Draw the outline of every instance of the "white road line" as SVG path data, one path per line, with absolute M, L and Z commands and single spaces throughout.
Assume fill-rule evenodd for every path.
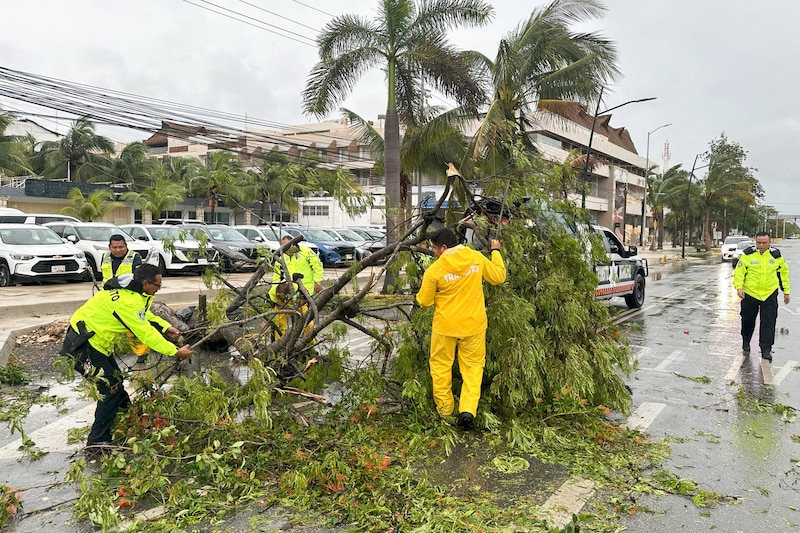
M 743 355 L 738 355 L 735 359 L 729 368 L 729 369 L 724 378 L 727 380 L 731 380 L 735 378 L 739 371 L 743 363 L 745 358 Z
M 595 484 L 590 480 L 576 477 L 567 480 L 562 485 L 539 509 L 540 516 L 546 520 L 551 527 L 561 528 L 570 523 L 573 514 L 577 514 L 583 507 L 588 499 L 593 496 Z M 623 426 L 643 430 L 647 429 L 665 406 L 665 404 L 649 402 L 643 402 L 634 412 Z
M 648 354 L 652 348 L 645 346 L 638 346 L 635 352 L 632 356 L 632 361 L 637 361 Z
M 762 373 L 763 383 L 766 385 L 774 385 L 774 377 L 772 371 L 772 366 L 770 362 L 762 358 L 760 362 Z
M 788 376 L 790 372 L 792 372 L 795 366 L 797 366 L 798 362 L 790 360 L 791 361 L 787 361 L 777 374 L 773 377 L 773 385 L 778 385 Z
M 678 349 L 672 352 L 658 365 L 653 370 L 659 371 L 663 371 L 676 359 L 680 356 L 683 350 Z
M 631 415 L 623 426 L 633 429 L 646 430 L 665 407 L 665 404 L 652 402 L 643 402 Z
M 571 522 L 573 514 L 580 512 L 586 502 L 594 493 L 594 483 L 590 480 L 579 478 L 573 478 L 566 481 L 539 509 L 539 513 L 548 523 L 552 527 L 561 528 Z
M 84 446 L 83 442 L 71 444 L 67 444 L 67 433 L 69 429 L 89 425 L 93 422 L 96 403 L 92 403 L 61 418 L 56 421 L 28 434 L 28 438 L 35 442 L 36 446 L 44 451 L 67 451 L 71 452 L 79 450 Z M 24 453 L 17 450 L 23 444 L 20 438 L 0 448 L 0 460 L 23 457 Z

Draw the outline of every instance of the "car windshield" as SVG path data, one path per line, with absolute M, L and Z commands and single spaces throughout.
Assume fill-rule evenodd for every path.
M 308 229 L 304 232 L 309 240 L 316 241 L 330 241 L 337 240 L 331 235 L 324 231 L 317 229 Z
M 167 225 L 168 230 L 162 238 L 166 237 L 174 241 L 183 242 L 191 242 L 196 241 L 195 234 L 196 231 L 201 231 L 203 230 L 188 229 L 179 225 Z
M 270 241 L 277 241 L 279 240 L 278 236 L 273 228 L 269 227 L 260 227 L 258 228 L 264 236 L 264 238 Z
M 158 240 L 162 240 L 168 233 L 171 227 L 167 226 L 158 225 L 160 226 L 146 226 L 149 232 L 153 239 Z
M 80 227 L 76 226 L 75 230 L 81 240 L 87 240 L 108 243 L 112 235 L 118 234 L 124 236 L 125 240 L 130 242 L 134 240 L 125 232 L 120 228 L 113 226 L 84 226 Z
M 736 244 L 741 242 L 742 241 L 747 241 L 750 239 L 746 236 L 729 236 L 725 238 L 724 244 Z
M 235 229 L 231 228 L 218 228 L 210 227 L 206 228 L 206 232 L 210 235 L 213 240 L 224 241 L 228 241 L 249 243 L 250 241 Z
M 23 228 L 6 228 L 0 229 L 0 241 L 9 245 L 36 245 L 63 244 L 61 238 L 50 229 L 32 227 L 31 229 Z
M 336 231 L 345 239 L 349 241 L 362 241 L 366 240 L 364 237 L 353 231 L 348 229 L 337 229 Z
M 753 245 L 755 244 L 751 241 L 742 241 L 737 245 L 737 249 L 739 250 L 743 250 L 748 247 Z

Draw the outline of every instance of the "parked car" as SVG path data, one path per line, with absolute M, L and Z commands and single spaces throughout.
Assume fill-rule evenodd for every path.
M 159 224 L 148 225 L 134 224 L 128 224 L 119 226 L 124 230 L 135 240 L 148 243 L 158 256 L 158 266 L 163 274 L 174 272 L 192 272 L 201 273 L 208 267 L 217 263 L 218 259 L 218 252 L 212 248 L 203 247 L 189 232 L 172 231 L 172 226 Z M 155 265 L 155 256 L 152 261 Z M 164 242 L 165 237 L 168 244 Z
M 338 242 L 345 242 L 353 244 L 356 250 L 356 259 L 361 260 L 375 252 L 385 248 L 379 243 L 371 239 L 367 239 L 358 233 L 348 228 L 335 228 L 325 227 L 320 229 L 331 235 Z
M 115 234 L 121 234 L 125 238 L 128 248 L 139 253 L 143 262 L 150 262 L 159 260 L 151 256 L 152 248 L 149 243 L 134 240 L 123 230 L 114 224 L 102 222 L 55 222 L 44 224 L 62 238 L 74 244 L 77 248 L 85 253 L 87 261 L 94 274 L 95 279 L 102 280 L 102 274 L 99 267 L 102 263 L 102 256 L 108 249 L 109 238 Z
M 322 230 L 310 228 L 300 228 L 292 226 L 284 226 L 282 230 L 293 236 L 302 236 L 305 240 L 314 244 L 319 248 L 319 256 L 324 266 L 344 266 L 346 262 L 356 259 L 356 253 L 355 246 L 347 242 L 335 241 L 332 236 Z
M 239 232 L 231 226 L 218 225 L 186 224 L 173 226 L 172 230 L 177 235 L 180 231 L 185 231 L 192 235 L 195 239 L 210 246 L 219 253 L 218 262 L 221 270 L 228 272 L 241 272 L 252 271 L 258 268 L 256 264 L 260 256 L 259 251 L 259 245 L 249 240 Z
M 741 256 L 744 255 L 744 251 L 751 246 L 755 247 L 755 242 L 750 240 L 746 240 L 738 243 L 737 246 L 732 255 L 732 266 L 736 267 Z
M 54 232 L 48 228 L 30 224 L 0 224 L 0 287 L 10 286 L 23 281 L 62 280 L 82 280 L 86 273 L 87 263 L 85 254 L 70 243 L 66 243 Z
M 729 235 L 724 241 L 721 248 L 723 262 L 733 261 L 733 254 L 736 249 L 738 244 L 743 241 L 749 241 L 753 240 L 748 236 L 742 235 Z
M 378 229 L 366 227 L 351 227 L 347 228 L 365 237 L 366 240 L 376 240 L 383 243 L 385 247 L 386 239 L 386 233 L 383 231 Z
M 268 226 L 238 225 L 233 227 L 248 239 L 254 242 L 265 245 L 272 252 L 277 251 L 281 245 L 280 240 L 285 236 L 293 237 L 292 235 L 275 227 Z M 301 241 L 298 245 L 313 250 L 315 254 L 319 255 L 319 249 L 315 244 L 305 241 Z
M 18 214 L 0 214 L 0 223 L 12 223 L 33 224 L 42 225 L 51 222 L 65 221 L 74 222 L 81 222 L 77 218 L 66 215 L 41 213 L 20 213 Z

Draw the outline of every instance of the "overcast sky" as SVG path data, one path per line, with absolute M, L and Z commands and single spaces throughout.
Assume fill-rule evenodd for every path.
M 356 13 L 373 18 L 377 0 L 209 0 L 44 0 L 6 1 L 3 10 L 3 30 L 0 34 L 0 66 L 139 95 L 254 117 L 280 125 L 314 121 L 301 113 L 300 97 L 307 75 L 318 59 L 313 39 L 333 14 Z M 628 105 L 613 112 L 612 126 L 628 128 L 640 155 L 646 155 L 647 133 L 666 123 L 673 124 L 650 134 L 650 159 L 661 165 L 665 141 L 669 141 L 669 165 L 682 164 L 688 171 L 695 157 L 724 131 L 730 140 L 742 145 L 766 193 L 765 201 L 784 214 L 800 214 L 800 188 L 796 184 L 799 130 L 798 99 L 800 75 L 795 68 L 800 51 L 797 23 L 800 18 L 800 2 L 765 0 L 606 0 L 606 16 L 579 29 L 597 31 L 617 44 L 622 78 L 605 93 L 603 109 L 635 99 L 657 96 L 655 101 Z M 488 27 L 451 33 L 452 41 L 462 48 L 476 49 L 494 58 L 499 40 L 544 2 L 494 0 L 495 17 Z M 375 117 L 386 110 L 386 90 L 381 72 L 366 76 L 344 105 L 365 117 Z M 196 6 L 222 11 L 211 3 L 247 15 L 257 28 Z M 116 141 L 143 137 L 140 133 L 101 129 Z M 0 107 L 6 110 L 32 110 L 32 106 L 0 97 Z M 55 128 L 55 123 L 41 119 L 43 126 Z M 278 27 L 293 34 L 277 36 Z M 61 133 L 69 126 L 65 120 L 58 128 Z

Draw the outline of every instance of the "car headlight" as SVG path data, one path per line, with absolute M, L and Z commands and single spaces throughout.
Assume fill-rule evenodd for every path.
M 25 254 L 10 254 L 10 257 L 15 260 L 20 261 L 24 261 L 31 260 L 35 257 L 33 255 Z
M 85 257 L 85 256 L 84 252 L 78 252 L 75 254 L 78 259 L 84 259 Z

